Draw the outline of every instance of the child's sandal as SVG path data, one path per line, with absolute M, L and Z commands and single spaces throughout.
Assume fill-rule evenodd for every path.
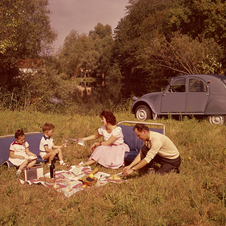
M 79 163 L 79 166 L 83 166 L 83 161 Z
M 61 166 L 70 166 L 64 162 L 59 165 Z
M 77 168 L 84 167 L 83 162 L 83 161 L 79 163 L 76 167 Z

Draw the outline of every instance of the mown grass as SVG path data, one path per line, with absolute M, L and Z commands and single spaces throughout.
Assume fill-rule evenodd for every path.
M 166 124 L 166 135 L 170 137 L 179 149 L 182 158 L 181 173 L 177 174 L 156 175 L 152 174 L 140 176 L 135 173 L 126 182 L 119 184 L 108 184 L 102 187 L 94 187 L 77 193 L 68 198 L 52 189 L 46 188 L 41 185 L 22 185 L 16 177 L 16 168 L 8 169 L 0 168 L 0 199 L 1 203 L 0 216 L 0 225 L 128 225 L 173 225 L 226 225 L 226 201 L 225 196 L 226 190 L 225 165 L 226 147 L 225 142 L 226 126 L 212 126 L 205 120 L 200 121 L 185 118 L 179 121 L 169 118 L 156 121 Z M 99 116 L 83 116 L 79 115 L 69 116 L 53 114 L 1 111 L 0 116 L 1 124 L 0 135 L 13 134 L 17 129 L 22 128 L 27 132 L 34 131 L 41 131 L 41 126 L 46 122 L 53 123 L 56 127 L 53 138 L 56 144 L 61 144 L 67 137 L 82 137 L 95 133 L 101 124 Z M 92 143 L 92 140 L 83 147 L 70 143 L 64 151 L 64 160 L 71 165 L 77 164 L 82 160 L 86 160 L 89 155 L 89 148 Z M 128 120 L 135 120 L 133 115 L 128 111 L 116 113 L 117 121 Z M 113 170 L 104 168 L 98 165 L 99 170 L 108 173 L 119 172 L 123 169 Z M 44 165 L 44 173 L 48 172 L 48 167 Z M 60 170 L 59 163 L 56 163 L 56 170 Z

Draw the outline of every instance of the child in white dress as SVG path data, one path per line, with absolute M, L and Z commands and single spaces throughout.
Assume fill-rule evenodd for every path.
M 30 152 L 29 148 L 29 144 L 25 141 L 25 135 L 22 129 L 15 131 L 15 140 L 10 146 L 10 154 L 9 161 L 16 166 L 19 166 L 16 175 L 19 176 L 24 168 L 29 168 L 35 165 L 37 157 L 34 153 Z

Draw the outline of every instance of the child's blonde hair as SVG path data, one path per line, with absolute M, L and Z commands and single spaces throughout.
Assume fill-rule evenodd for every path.
M 45 123 L 42 128 L 42 131 L 45 132 L 49 130 L 51 130 L 55 128 L 55 126 L 54 125 L 49 123 Z

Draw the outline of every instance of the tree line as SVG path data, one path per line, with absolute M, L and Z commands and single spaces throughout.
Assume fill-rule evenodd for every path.
M 151 81 L 154 89 L 158 89 L 162 82 L 169 77 L 185 74 L 220 74 L 225 75 L 226 69 L 226 1 L 220 0 L 129 0 L 124 17 L 119 22 L 113 32 L 110 25 L 103 25 L 99 23 L 87 34 L 79 34 L 75 28 L 67 35 L 63 44 L 56 54 L 53 54 L 51 45 L 58 35 L 50 25 L 50 12 L 48 8 L 48 0 L 2 0 L 0 4 L 0 68 L 1 76 L 0 87 L 2 92 L 0 98 L 5 107 L 11 106 L 14 102 L 18 105 L 24 105 L 31 102 L 36 106 L 45 104 L 49 106 L 48 98 L 56 96 L 67 99 L 73 102 L 73 86 L 65 82 L 81 76 L 88 76 L 105 79 L 109 81 L 119 81 L 123 78 L 127 81 Z M 17 59 L 45 59 L 45 70 L 38 71 L 39 78 L 20 74 L 17 63 Z
M 72 30 L 66 38 L 63 46 L 59 52 L 59 61 L 63 64 L 62 71 L 71 77 L 74 76 L 79 76 L 79 70 L 83 67 L 91 70 L 94 77 L 105 75 L 109 78 L 120 77 L 124 78 L 128 81 L 141 79 L 150 80 L 155 84 L 169 77 L 185 74 L 225 74 L 226 28 L 226 2 L 222 1 L 206 0 L 207 1 L 197 0 L 130 0 L 126 10 L 126 16 L 119 21 L 113 33 L 108 25 L 104 26 L 100 23 L 87 35 L 79 35 L 76 31 Z

